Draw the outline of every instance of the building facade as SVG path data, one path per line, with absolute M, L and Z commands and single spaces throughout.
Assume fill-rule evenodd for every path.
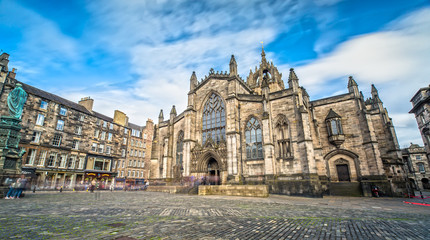
M 234 56 L 230 57 L 229 72 L 215 72 L 212 68 L 206 77 L 199 82 L 194 71 L 191 77 L 187 109 L 178 115 L 174 105 L 171 110 L 169 118 L 165 120 L 162 109 L 155 130 L 151 158 L 151 178 L 172 180 L 182 177 L 207 178 L 211 184 L 268 184 L 271 193 L 319 196 L 323 194 L 356 195 L 370 195 L 371 185 L 377 185 L 389 195 L 403 194 L 405 185 L 401 154 L 393 124 L 379 97 L 377 89 L 372 85 L 371 97 L 365 100 L 354 79 L 350 76 L 348 84 L 348 93 L 323 99 L 311 101 L 305 89 L 300 86 L 298 78 L 294 70 L 290 69 L 286 88 L 281 75 L 274 64 L 266 60 L 263 48 L 260 64 L 248 75 L 246 82 L 237 74 L 237 64 Z
M 430 190 L 430 182 L 429 184 L 430 175 L 429 160 L 428 162 L 427 154 L 424 148 L 416 144 L 411 144 L 409 148 L 402 149 L 402 153 L 404 161 L 407 165 L 407 176 L 411 184 L 413 189 L 418 190 Z
M 412 97 L 411 101 L 413 108 L 408 112 L 414 114 L 422 137 L 427 156 L 427 159 L 430 159 L 430 86 L 422 88 Z
M 131 126 L 135 127 L 136 125 L 128 122 L 128 117 L 123 113 L 116 110 L 113 118 L 101 114 L 93 110 L 94 99 L 87 97 L 76 103 L 26 84 L 20 83 L 28 95 L 21 120 L 22 125 L 20 147 L 26 152 L 22 157 L 22 170 L 36 174 L 36 185 L 41 189 L 55 189 L 60 187 L 74 189 L 81 189 L 90 184 L 96 185 L 100 189 L 108 189 L 111 184 L 115 184 L 115 179 L 126 162 L 132 161 L 125 154 L 129 148 Z M 9 93 L 18 82 L 14 71 L 8 72 L 7 63 L 8 54 L 3 53 L 0 58 L 2 64 L 2 71 L 0 99 L 1 103 L 0 114 L 7 115 L 7 107 L 6 100 Z M 143 163 L 140 170 L 145 170 Z M 147 123 L 153 124 L 151 119 Z M 152 144 L 150 138 L 147 143 Z M 144 126 L 139 129 L 146 129 Z

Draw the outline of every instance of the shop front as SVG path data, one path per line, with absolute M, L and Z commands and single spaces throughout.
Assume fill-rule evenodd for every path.
M 89 170 L 85 170 L 84 175 L 84 184 L 87 185 L 91 185 L 95 186 L 95 189 L 109 189 L 110 185 L 114 182 L 115 173 L 105 171 Z
M 126 180 L 125 178 L 115 178 L 115 190 L 123 190 L 125 188 Z
M 143 190 L 145 185 L 145 179 L 128 179 L 127 177 L 126 182 L 128 191 L 129 190 Z

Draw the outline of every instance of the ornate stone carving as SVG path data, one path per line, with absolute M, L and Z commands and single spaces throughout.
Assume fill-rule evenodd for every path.
M 227 168 L 227 163 L 226 159 L 227 155 L 227 151 L 225 141 L 222 141 L 218 144 L 214 143 L 214 142 L 210 140 L 206 142 L 204 147 L 202 147 L 197 143 L 191 151 L 191 172 L 205 172 L 205 165 L 209 158 L 214 158 L 218 161 L 220 170 L 224 172 Z
M 335 165 L 342 164 L 349 164 L 349 162 L 347 160 L 343 159 L 336 159 L 338 160 L 334 161 Z

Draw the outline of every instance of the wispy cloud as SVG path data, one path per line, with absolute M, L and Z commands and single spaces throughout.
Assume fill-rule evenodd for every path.
M 410 108 L 409 99 L 419 86 L 427 85 L 429 46 L 426 42 L 429 37 L 429 9 L 416 12 L 392 22 L 381 31 L 373 33 L 363 30 L 364 35 L 350 37 L 354 29 L 345 30 L 343 23 L 350 24 L 349 15 L 342 12 L 338 6 L 349 4 L 335 0 L 313 1 L 220 0 L 216 1 L 177 1 L 163 0 L 147 1 L 133 0 L 87 1 L 85 12 L 87 19 L 79 25 L 79 34 L 68 35 L 64 32 L 65 26 L 55 19 L 18 2 L 0 0 L 0 25 L 18 29 L 16 54 L 11 57 L 11 66 L 20 68 L 19 79 L 75 101 L 87 95 L 95 99 L 94 110 L 110 116 L 116 108 L 125 112 L 133 123 L 142 124 L 148 118 L 156 119 L 161 108 L 166 112 L 175 104 L 179 113 L 186 108 L 190 74 L 196 70 L 198 79 L 203 78 L 211 68 L 222 71 L 228 70 L 230 55 L 235 54 L 240 74 L 245 79 L 250 69 L 259 63 L 261 47 L 258 42 L 265 41 L 267 59 L 272 59 L 287 78 L 289 67 L 295 67 L 301 84 L 308 89 L 310 96 L 314 99 L 340 93 L 346 90 L 347 76 L 353 74 L 366 96 L 371 83 L 375 83 L 386 106 L 399 126 L 397 130 L 399 137 L 418 133 L 411 125 L 411 118 L 404 115 Z M 355 17 L 360 17 L 361 10 L 355 10 Z M 295 62 L 289 60 L 292 55 Z
M 339 45 L 333 52 L 310 63 L 296 69 L 302 84 L 307 88 L 311 96 L 316 97 L 324 95 L 331 89 L 331 85 L 344 85 L 346 89 L 348 75 L 353 75 L 366 97 L 370 92 L 370 84 L 375 84 L 382 99 L 392 115 L 399 136 L 411 135 L 415 139 L 419 139 L 418 128 L 410 123 L 415 121 L 413 115 L 405 114 L 411 109 L 410 99 L 418 89 L 417 86 L 427 86 L 430 70 L 427 66 L 430 59 L 430 46 L 427 41 L 430 37 L 430 9 L 428 8 L 405 16 L 389 24 L 385 30 L 380 32 L 358 36 Z M 334 82 L 331 80 L 343 77 L 341 81 Z M 407 118 L 408 125 L 404 124 Z

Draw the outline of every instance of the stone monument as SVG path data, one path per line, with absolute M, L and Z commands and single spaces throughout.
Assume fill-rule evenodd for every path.
M 15 89 L 8 94 L 7 100 L 9 116 L 1 116 L 0 119 L 0 187 L 4 187 L 3 184 L 6 178 L 15 176 L 21 172 L 21 157 L 25 152 L 24 150 L 20 151 L 18 146 L 21 138 L 20 131 L 22 127 L 20 118 L 22 114 L 24 105 L 27 99 L 27 93 L 22 88 L 20 83 L 16 83 Z

